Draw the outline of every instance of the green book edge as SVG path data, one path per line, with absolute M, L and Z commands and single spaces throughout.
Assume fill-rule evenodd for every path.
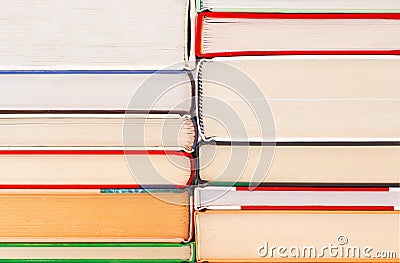
M 194 242 L 190 242 L 185 244 L 169 243 L 0 243 L 0 247 L 58 247 L 186 247 L 186 246 L 191 248 L 191 257 L 189 260 L 183 259 L 0 259 L 0 262 L 23 263 L 23 262 L 40 263 L 58 262 L 67 263 L 65 262 L 77 263 L 86 262 L 93 263 L 97 262 L 102 263 L 126 263 L 130 262 L 134 263 L 138 262 L 142 262 L 146 263 L 149 262 L 159 263 L 164 262 L 168 263 L 187 262 L 195 262 L 195 246 Z
M 371 9 L 296 9 L 274 8 L 205 8 L 202 0 L 196 0 L 196 12 L 200 12 L 208 10 L 215 12 L 238 12 L 261 13 L 400 13 L 400 9 L 375 9 L 377 10 Z

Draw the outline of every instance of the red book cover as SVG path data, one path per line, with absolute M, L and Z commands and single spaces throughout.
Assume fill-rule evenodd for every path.
M 383 14 L 376 14 L 372 13 L 366 14 L 290 14 L 268 13 L 245 13 L 223 12 L 202 12 L 197 16 L 196 41 L 195 51 L 197 56 L 205 58 L 228 56 L 273 55 L 308 55 L 317 54 L 334 55 L 339 54 L 346 55 L 389 54 L 396 55 L 400 54 L 400 42 L 398 42 L 400 29 L 400 14 L 393 13 Z M 249 43 L 253 43 L 263 35 L 276 42 L 279 36 L 270 35 L 262 28 L 256 28 L 253 38 L 249 38 L 246 29 L 243 33 L 237 25 L 233 22 L 239 20 L 283 20 L 288 21 L 296 25 L 300 22 L 308 22 L 317 20 L 321 20 L 321 24 L 338 21 L 342 31 L 347 33 L 351 36 L 359 31 L 363 31 L 363 35 L 369 36 L 372 38 L 369 44 L 373 45 L 376 40 L 386 41 L 391 44 L 386 48 L 380 43 L 376 43 L 376 48 L 368 48 L 368 44 L 358 48 L 355 45 L 348 49 L 335 48 L 335 45 L 327 49 L 322 48 L 318 49 L 306 48 L 302 50 L 296 42 L 296 36 L 293 36 L 293 47 L 280 48 L 278 43 L 274 48 L 268 49 L 268 47 L 261 49 L 233 50 L 228 47 L 240 39 Z M 209 28 L 220 26 L 220 31 L 226 28 L 226 32 L 229 37 L 219 36 L 220 46 L 226 45 L 225 50 L 206 50 L 204 39 L 204 32 L 205 23 L 209 23 Z M 380 25 L 393 30 L 394 34 L 388 33 L 384 36 L 396 39 L 383 39 L 378 37 L 381 30 Z M 355 21 L 360 22 L 364 27 L 359 30 L 354 30 L 346 24 L 340 24 L 348 21 L 350 25 Z M 308 29 L 308 35 L 304 34 L 306 40 L 310 35 L 314 37 L 320 35 L 320 32 L 314 31 Z M 208 49 L 212 49 L 211 36 L 207 35 L 207 45 Z M 291 27 L 294 31 L 293 26 L 283 27 L 280 32 L 290 35 L 286 29 Z M 321 28 L 323 33 L 328 33 L 333 30 Z M 376 28 L 377 38 L 373 39 L 374 30 Z M 344 35 L 341 39 L 346 41 L 350 38 Z M 233 36 L 228 34 L 231 34 L 237 34 L 237 39 Z M 354 41 L 361 41 L 354 36 Z M 376 26 L 370 22 L 378 22 Z M 275 23 L 280 27 L 284 24 Z M 327 45 L 332 43 L 325 40 Z M 233 31 L 228 31 L 230 26 Z M 394 25 L 388 25 L 391 21 Z M 384 22 L 384 26 L 379 24 Z M 237 26 L 238 30 L 234 30 Z

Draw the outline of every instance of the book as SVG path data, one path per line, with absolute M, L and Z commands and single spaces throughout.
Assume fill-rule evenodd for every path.
M 5 69 L 99 69 L 162 69 L 170 66 L 176 69 L 191 67 L 190 62 L 192 56 L 190 40 L 191 28 L 190 22 L 191 8 L 190 2 L 186 0 L 156 2 L 152 1 L 134 1 L 116 0 L 100 1 L 90 0 L 85 2 L 65 0 L 55 2 L 50 0 L 30 2 L 22 0 L 3 3 L 0 13 L 2 24 L 0 31 L 0 46 L 1 59 L 0 68 Z
M 51 149 L 32 147 L 16 147 L 6 150 L 0 150 L 0 189 L 85 189 L 108 188 L 150 188 L 154 187 L 169 188 L 184 187 L 190 185 L 194 177 L 194 160 L 192 155 L 183 151 L 159 150 L 133 150 L 118 148 L 97 149 L 93 147 L 71 147 Z
M 397 86 L 400 81 L 400 60 L 399 56 L 381 55 L 356 56 L 352 55 L 300 55 L 296 56 L 253 56 L 230 58 L 216 58 L 200 61 L 198 74 L 200 130 L 205 139 L 241 141 L 271 141 L 284 142 L 349 141 L 353 142 L 372 141 L 400 141 L 400 125 L 397 114 L 400 110 L 400 91 Z M 224 113 L 219 115 L 215 108 L 217 100 L 219 107 L 225 107 Z M 241 126 L 244 126 L 246 138 L 241 132 Z
M 171 263 L 188 262 L 194 262 L 194 254 L 195 246 L 193 242 L 184 244 L 168 243 L 129 243 L 125 242 L 123 243 L 0 243 L 0 262 L 56 262 L 98 262 L 102 263 L 123 262 L 167 262 Z
M 96 114 L 64 114 L 60 113 L 54 114 L 0 114 L 0 149 L 12 149 L 12 147 L 36 147 L 39 149 L 54 149 L 66 147 L 94 147 L 106 149 L 111 148 L 149 150 L 170 150 L 192 152 L 196 139 L 196 134 L 194 121 L 187 115 L 173 114 Z
M 193 77 L 189 71 L 167 70 L 162 71 L 152 70 L 39 70 L 7 70 L 3 68 L 0 72 L 0 112 L 7 113 L 19 111 L 34 112 L 90 112 L 94 113 L 135 111 L 144 112 L 161 112 L 166 113 L 171 112 L 188 113 L 193 111 L 192 98 L 194 91 Z
M 400 148 L 398 142 L 384 144 L 380 142 L 359 144 L 347 143 L 290 143 L 279 143 L 275 145 L 249 144 L 234 144 L 218 143 L 204 143 L 199 148 L 199 163 L 200 171 L 199 176 L 201 180 L 214 184 L 228 186 L 239 186 L 263 184 L 271 186 L 284 185 L 307 186 L 343 186 L 347 185 L 364 186 L 400 186 L 400 169 L 399 165 L 400 155 Z
M 197 0 L 197 11 L 199 12 L 207 10 L 218 12 L 269 12 L 274 13 L 278 12 L 287 13 L 392 13 L 400 11 L 400 5 L 398 1 L 394 0 L 367 0 L 362 2 L 355 0 L 343 0 L 327 1 L 307 0 L 287 1 L 261 0 L 249 0 L 245 1 L 241 0 L 232 0 L 228 1 L 218 0 Z
M 195 188 L 194 201 L 195 209 L 198 210 L 363 210 L 380 211 L 400 210 L 400 193 L 399 188 L 377 187 L 357 187 L 359 188 L 346 187 L 257 187 L 250 191 L 248 187 L 221 187 L 207 186 Z
M 179 243 L 189 241 L 191 234 L 190 196 L 187 190 L 166 190 L 155 192 L 129 189 L 57 190 L 14 190 L 10 189 L 0 191 L 1 224 L 0 235 L 1 242 L 23 243 L 36 242 L 98 242 L 164 242 Z
M 235 211 L 208 211 L 195 213 L 196 228 L 197 262 L 386 262 L 399 262 L 399 225 L 400 215 L 399 211 L 287 211 L 280 210 Z
M 306 54 L 400 54 L 399 46 L 400 42 L 400 13 L 380 14 L 287 14 L 265 13 L 241 13 L 219 12 L 202 12 L 197 16 L 196 55 L 207 58 L 222 56 L 261 55 Z

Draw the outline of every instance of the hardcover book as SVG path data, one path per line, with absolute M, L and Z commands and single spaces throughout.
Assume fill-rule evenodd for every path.
M 399 211 L 325 211 L 321 210 L 305 211 L 265 210 L 249 211 L 208 211 L 195 213 L 196 228 L 197 262 L 335 262 L 399 262 L 399 230 L 400 216 Z
M 0 114 L 0 148 L 5 149 L 10 149 L 13 147 L 36 147 L 40 149 L 53 149 L 69 147 L 86 147 L 108 149 L 118 148 L 148 150 L 170 150 L 192 152 L 196 139 L 196 134 L 195 123 L 188 115 L 170 114 L 59 114 Z
M 162 69 L 174 64 L 174 69 L 182 69 L 186 67 L 191 67 L 190 62 L 192 56 L 190 40 L 191 28 L 190 22 L 191 8 L 190 2 L 186 0 L 161 1 L 136 1 L 114 0 L 99 1 L 93 0 L 86 1 L 72 0 L 51 0 L 33 1 L 17 0 L 2 3 L 0 14 L 2 25 L 0 31 L 0 49 L 1 57 L 0 68 L 5 69 L 30 70 L 79 69 L 130 69 Z
M 389 13 L 400 12 L 400 3 L 396 0 L 366 0 L 362 1 L 354 0 L 331 0 L 327 1 L 309 0 L 284 1 L 264 0 L 232 0 L 228 1 L 220 0 L 197 0 L 196 6 L 198 12 L 208 10 L 216 12 L 268 12 L 275 13 L 279 12 L 284 13 Z
M 319 210 L 363 210 L 380 211 L 400 210 L 400 193 L 399 188 L 371 187 L 360 187 L 356 188 L 348 187 L 257 187 L 250 191 L 248 187 L 222 187 L 206 186 L 195 189 L 194 202 L 196 210 Z
M 269 56 L 226 58 L 214 58 L 210 60 L 202 60 L 199 65 L 198 81 L 199 89 L 199 103 L 200 129 L 206 139 L 241 141 L 259 141 L 272 140 L 267 136 L 273 136 L 277 142 L 289 141 L 287 142 L 346 141 L 354 142 L 371 141 L 400 141 L 400 124 L 397 113 L 400 112 L 400 90 L 397 85 L 400 81 L 400 58 L 396 56 L 362 56 L 340 55 L 330 56 L 320 55 L 306 56 Z M 226 108 L 222 120 L 216 114 L 215 105 L 216 101 Z M 240 134 L 242 125 L 248 137 Z M 259 127 L 267 127 L 266 132 Z
M 108 188 L 122 188 L 155 187 L 170 188 L 189 186 L 194 178 L 194 159 L 190 153 L 167 150 L 132 150 L 119 148 L 115 149 L 96 149 L 92 147 L 80 149 L 75 148 L 53 149 L 25 147 L 0 150 L 0 189 L 85 189 Z
M 158 191 L 156 195 L 148 191 L 142 191 L 131 189 L 63 190 L 0 190 L 0 222 L 1 226 L 0 233 L 1 242 L 23 243 L 32 242 L 156 242 L 167 242 L 178 243 L 190 240 L 191 232 L 191 200 L 187 190 L 170 190 Z
M 130 111 L 167 113 L 171 112 L 188 113 L 192 111 L 193 103 L 192 98 L 194 91 L 193 77 L 189 71 L 165 70 L 166 71 L 149 70 L 18 70 L 3 70 L 0 70 L 0 112 L 6 113 L 22 111 L 37 112 L 82 112 L 96 113 L 111 112 L 118 113 Z
M 132 262 L 153 262 L 158 263 L 165 262 L 169 263 L 194 262 L 195 243 L 182 244 L 170 243 L 123 243 L 0 243 L 0 262 L 16 262 L 20 263 L 27 262 L 91 262 L 95 263 Z
M 258 55 L 308 54 L 400 54 L 400 13 L 378 14 L 291 14 L 273 13 L 257 13 L 201 12 L 197 18 L 196 49 L 196 54 L 201 57 L 208 58 L 222 56 Z
M 203 143 L 199 149 L 199 165 L 201 169 L 199 175 L 201 180 L 215 184 L 228 186 L 237 185 L 255 185 L 259 184 L 272 185 L 300 185 L 304 186 L 317 185 L 323 186 L 330 185 L 346 185 L 369 186 L 373 185 L 400 186 L 400 169 L 399 165 L 400 155 L 400 148 L 397 142 L 387 144 L 368 142 L 359 144 L 345 143 L 304 143 L 290 144 L 278 143 L 274 146 L 255 144 L 246 145 L 223 143 Z

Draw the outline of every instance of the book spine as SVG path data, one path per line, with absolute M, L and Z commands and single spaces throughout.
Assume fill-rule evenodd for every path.
M 186 12 L 187 12 L 186 16 L 185 25 L 186 32 L 185 37 L 186 48 L 185 53 L 185 69 L 190 71 L 195 70 L 196 66 L 195 45 L 196 23 L 196 18 L 197 14 L 196 9 L 196 4 L 193 2 L 195 1 L 187 0 Z
M 197 101 L 197 108 L 198 124 L 199 138 L 200 136 L 203 140 L 205 139 L 204 132 L 203 112 L 203 99 L 202 101 L 203 93 L 203 74 L 202 69 L 204 64 L 208 60 L 202 60 L 198 63 L 197 76 L 197 97 L 196 95 Z
M 202 53 L 202 35 L 203 29 L 204 17 L 210 12 L 202 12 L 197 15 L 196 25 L 195 44 L 195 54 L 200 57 L 201 57 L 205 54 Z M 198 67 L 199 67 L 201 63 L 199 63 Z
M 198 12 L 202 12 L 203 10 L 203 1 L 201 0 L 196 0 L 196 11 Z
M 194 252 L 194 244 L 192 241 L 195 234 L 194 227 L 195 229 L 194 223 L 195 225 L 194 216 L 194 205 L 195 207 L 194 200 L 194 195 L 192 191 L 188 191 L 190 192 L 189 201 L 189 220 L 188 231 L 189 235 L 187 239 L 187 240 L 182 241 L 185 243 L 183 244 L 192 244 L 191 249 L 192 247 L 191 251 Z
M 399 196 L 400 196 L 400 188 L 398 187 L 390 187 L 389 190 L 389 192 L 394 192 Z M 394 210 L 399 211 L 400 211 L 400 198 L 399 198 L 397 204 L 395 204 L 394 209 Z
M 191 12 L 190 1 L 188 0 L 186 0 L 185 6 L 186 4 L 185 11 L 185 21 L 184 28 L 185 26 L 184 39 L 185 43 L 184 50 L 184 68 L 189 68 L 190 48 L 191 47 L 190 40 L 190 21 L 189 23 L 190 19 Z
M 196 247 L 195 242 L 191 241 L 193 242 L 188 243 L 190 246 L 191 251 L 191 255 L 190 262 L 195 262 L 196 260 Z M 192 217 L 192 221 L 194 222 L 194 214 L 193 212 L 191 213 Z M 193 234 L 194 232 L 194 223 L 193 225 Z

